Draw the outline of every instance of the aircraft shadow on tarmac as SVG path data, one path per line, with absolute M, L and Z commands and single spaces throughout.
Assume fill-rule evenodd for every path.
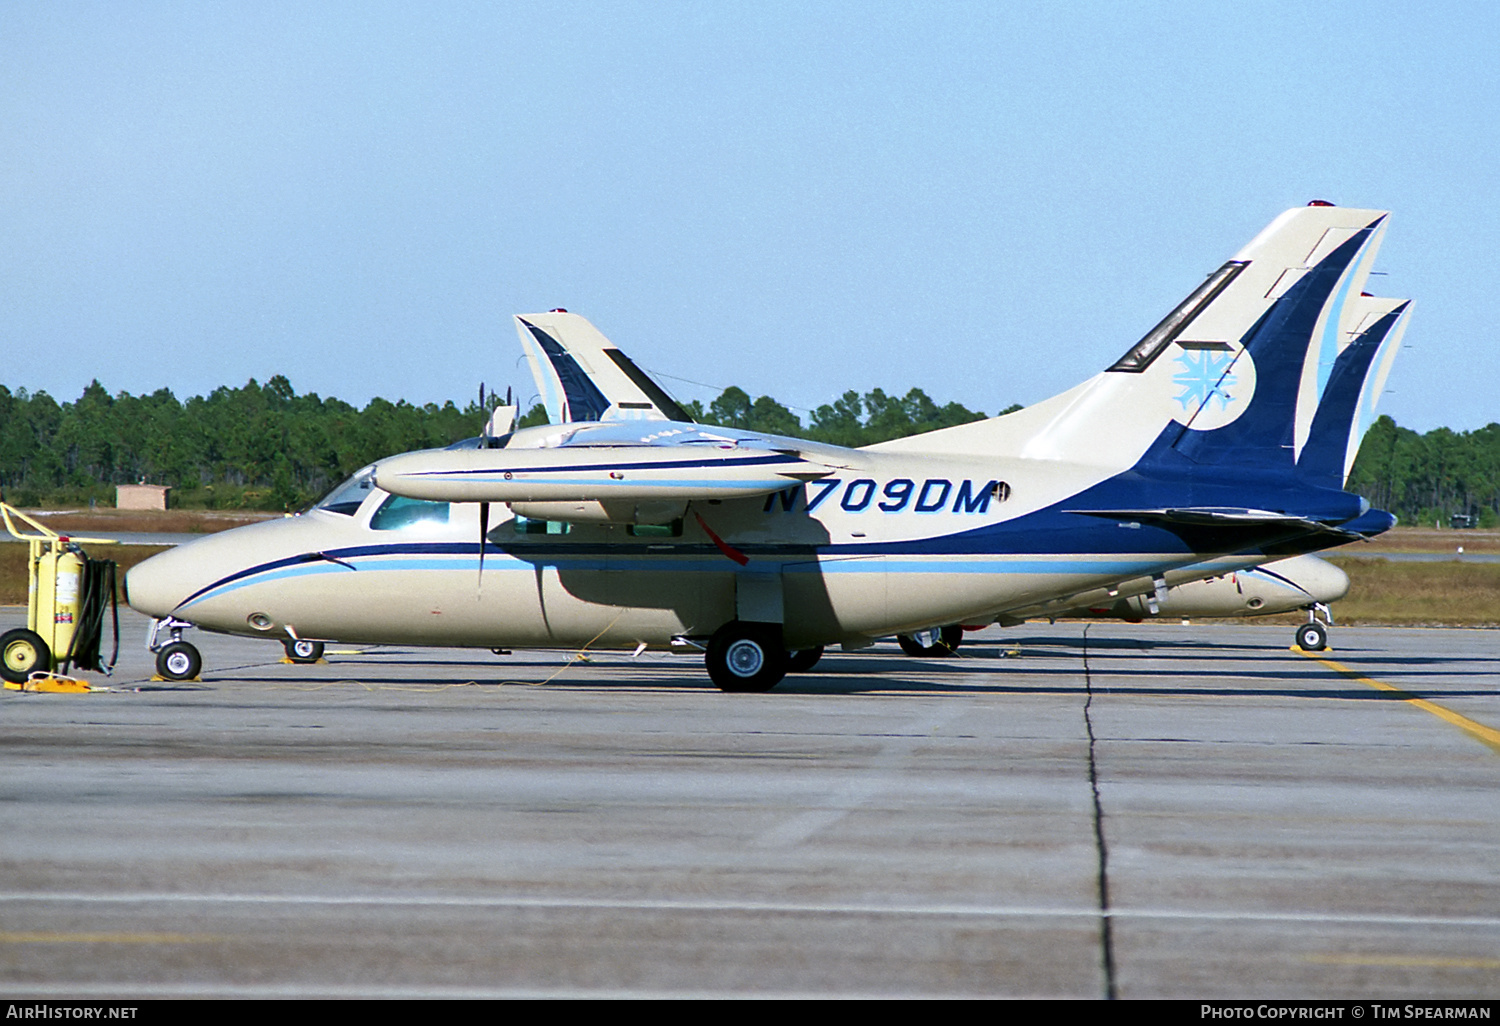
M 1376 691 L 1364 685 L 1342 685 L 1334 672 L 1310 663 L 1304 671 L 1257 671 L 1231 675 L 1242 682 L 1235 686 L 1206 686 L 1184 682 L 1203 680 L 1204 673 L 1167 674 L 1147 669 L 1108 673 L 1108 680 L 1086 680 L 1081 667 L 1025 667 L 1028 683 L 1006 681 L 1002 670 L 983 683 L 975 683 L 972 673 L 964 681 L 936 679 L 936 673 L 913 678 L 914 661 L 895 659 L 841 666 L 835 659 L 825 670 L 786 677 L 774 691 L 760 697 L 863 695 L 886 693 L 1053 695 L 1065 693 L 1150 697 L 1270 697 L 1387 702 L 1401 702 L 1417 696 L 1407 691 Z M 684 666 L 656 675 L 651 666 L 628 667 L 629 679 L 602 680 L 564 673 L 529 680 L 519 679 L 528 669 L 514 666 L 523 673 L 497 674 L 492 664 L 469 679 L 438 679 L 431 676 L 391 676 L 353 673 L 342 679 L 308 675 L 234 676 L 233 683 L 326 688 L 342 685 L 373 688 L 417 688 L 434 691 L 466 686 L 488 689 L 534 687 L 573 692 L 695 692 L 719 694 L 718 689 L 695 673 L 683 674 Z M 1493 689 L 1443 689 L 1441 698 L 1492 696 Z M 556 663 L 539 663 L 529 668 L 530 673 L 559 670 Z M 1150 679 L 1155 684 L 1120 683 L 1121 677 Z M 214 690 L 212 680 L 191 690 Z M 1288 678 L 1306 683 L 1288 685 Z M 1263 679 L 1264 686 L 1248 682 Z
M 998 643 L 964 646 L 953 658 L 913 658 L 891 652 L 831 653 L 811 672 L 787 676 L 771 695 L 858 694 L 889 692 L 1028 694 L 1094 691 L 1126 695 L 1274 696 L 1405 702 L 1411 693 L 1374 691 L 1366 685 L 1331 685 L 1346 678 L 1322 663 L 1294 657 L 1275 645 L 1184 640 L 1079 637 L 1019 636 Z M 366 654 L 337 655 L 315 674 L 311 667 L 283 666 L 268 675 L 269 661 L 208 671 L 206 684 L 138 684 L 134 690 L 210 691 L 216 682 L 321 687 L 342 683 L 362 683 L 373 687 L 532 686 L 594 690 L 716 691 L 699 675 L 696 654 L 652 652 L 639 661 L 615 651 L 594 653 L 575 665 L 557 649 L 448 658 L 422 650 L 376 649 Z M 1497 659 L 1481 656 L 1397 656 L 1343 644 L 1338 656 L 1358 672 L 1391 673 L 1400 684 L 1429 683 L 1488 672 Z M 1493 687 L 1432 687 L 1442 697 L 1493 696 Z M 1236 684 L 1229 686 L 1203 686 L 1204 679 Z M 1149 664 L 1131 665 L 1131 656 L 1148 658 Z M 619 677 L 600 681 L 599 671 Z M 1248 657 L 1263 661 L 1246 665 Z

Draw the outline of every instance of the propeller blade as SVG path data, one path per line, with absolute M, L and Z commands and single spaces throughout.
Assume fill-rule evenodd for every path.
M 480 504 L 479 516 L 480 520 L 479 541 L 479 572 L 478 587 L 482 587 L 482 575 L 490 512 L 490 503 L 486 502 Z

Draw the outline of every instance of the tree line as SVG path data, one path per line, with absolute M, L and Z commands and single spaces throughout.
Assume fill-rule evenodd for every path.
M 1423 434 L 1398 426 L 1389 416 L 1381 416 L 1373 423 L 1363 441 L 1346 487 L 1366 498 L 1373 506 L 1394 512 L 1403 523 L 1430 526 L 1438 522 L 1446 527 L 1452 514 L 1474 515 L 1480 527 L 1500 526 L 1500 424 L 1491 423 L 1473 432 L 1457 432 L 1442 427 Z
M 165 387 L 149 394 L 111 393 L 96 380 L 90 383 L 76 401 L 59 403 L 46 392 L 0 386 L 0 492 L 9 503 L 27 507 L 113 502 L 115 484 L 143 483 L 171 485 L 173 505 L 188 508 L 243 508 L 283 510 L 301 509 L 364 465 L 394 453 L 442 446 L 478 434 L 489 411 L 478 402 L 416 405 L 376 398 L 361 409 L 336 398 L 297 394 L 286 377 L 277 374 L 263 385 L 252 379 L 241 388 L 222 387 L 181 402 Z M 813 412 L 806 427 L 795 413 L 767 395 L 752 400 L 741 388 L 729 387 L 706 408 L 697 400 L 684 405 L 695 421 L 857 446 L 979 419 L 985 415 L 955 403 L 939 406 L 918 388 L 899 398 L 877 388 L 863 395 L 852 391 Z M 537 405 L 520 420 L 521 427 L 546 422 L 546 410 Z
M 416 405 L 376 398 L 361 409 L 336 398 L 297 394 L 286 377 L 277 374 L 262 385 L 255 381 L 180 401 L 165 387 L 148 395 L 114 394 L 93 380 L 76 401 L 59 403 L 45 392 L 0 386 L 0 492 L 13 505 L 34 506 L 113 502 L 115 484 L 142 482 L 172 486 L 174 504 L 182 507 L 293 510 L 305 506 L 364 465 L 393 453 L 443 446 L 478 433 L 488 411 L 477 402 Z M 1441 428 L 1420 435 L 1383 416 L 1372 425 L 1351 474 L 1349 488 L 1409 523 L 1446 523 L 1454 512 L 1475 515 L 1482 526 L 1500 525 L 1500 423 L 1467 433 Z M 982 419 L 985 415 L 952 402 L 941 406 L 916 387 L 900 397 L 877 388 L 863 394 L 851 391 L 811 412 L 807 422 L 770 396 L 752 397 L 732 386 L 706 406 L 695 400 L 683 406 L 696 421 L 856 447 Z M 546 422 L 546 412 L 537 405 L 520 421 L 523 426 Z

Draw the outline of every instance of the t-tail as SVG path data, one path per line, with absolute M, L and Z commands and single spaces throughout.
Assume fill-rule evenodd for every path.
M 1406 304 L 1367 296 L 1363 290 L 1385 228 L 1387 213 L 1317 204 L 1287 211 L 1219 268 L 1106 371 L 1063 394 L 1011 415 L 876 446 L 878 450 L 1021 458 L 1093 469 L 1066 508 L 1071 512 L 1180 525 L 1241 525 L 1248 534 L 1299 524 L 1320 532 L 1354 521 L 1368 507 L 1342 491 L 1343 477 L 1399 341 Z
M 1181 458 L 1199 463 L 1224 461 L 1290 470 L 1343 344 L 1358 333 L 1370 307 L 1360 296 L 1385 227 L 1386 213 L 1318 204 L 1287 211 L 1208 277 L 1109 369 L 1069 391 L 1010 415 L 884 443 L 874 448 L 885 450 L 1084 461 L 1124 469 L 1164 445 Z
M 1232 316 L 1215 326 L 1197 318 L 1172 339 L 1174 352 L 1158 341 L 1157 348 L 1171 366 L 1180 423 L 1169 432 L 1171 454 L 1199 464 L 1230 465 L 1238 470 L 1290 471 L 1307 441 L 1340 353 L 1357 334 L 1371 306 L 1361 293 L 1385 228 L 1385 213 L 1320 206 L 1289 211 L 1224 269 L 1242 267 L 1244 293 L 1223 311 Z M 1342 488 L 1341 476 L 1331 487 Z M 1170 459 L 1164 448 L 1158 458 Z
M 690 422 L 692 418 L 659 386 L 583 317 L 559 309 L 543 314 L 528 314 L 515 316 L 518 334 L 551 423 L 626 420 L 666 420 Z

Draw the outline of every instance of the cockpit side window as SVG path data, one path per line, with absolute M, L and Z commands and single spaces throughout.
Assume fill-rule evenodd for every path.
M 420 523 L 445 523 L 449 521 L 450 503 L 414 499 L 393 495 L 384 501 L 371 518 L 370 527 L 374 530 L 396 530 Z
M 365 468 L 335 488 L 316 504 L 313 508 L 348 516 L 353 516 L 371 492 L 372 486 L 369 468 Z

